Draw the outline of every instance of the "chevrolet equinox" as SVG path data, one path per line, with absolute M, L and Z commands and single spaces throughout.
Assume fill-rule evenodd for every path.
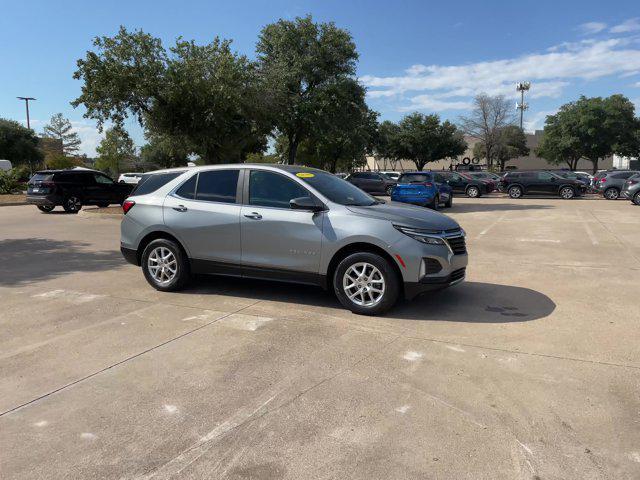
M 121 226 L 121 251 L 126 260 L 141 267 L 147 282 L 160 291 L 174 291 L 184 286 L 192 274 L 213 274 L 311 284 L 333 289 L 341 304 L 355 313 L 374 315 L 392 308 L 400 296 L 410 299 L 421 293 L 454 285 L 464 280 L 467 255 L 464 230 L 452 219 L 440 213 L 404 204 L 382 202 L 349 183 L 325 171 L 298 166 L 241 164 L 210 166 L 159 172 L 163 179 L 154 183 L 154 187 L 135 191 L 123 204 L 124 215 Z

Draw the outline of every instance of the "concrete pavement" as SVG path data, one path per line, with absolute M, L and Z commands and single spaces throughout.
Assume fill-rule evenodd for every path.
M 331 295 L 310 287 L 215 278 L 200 279 L 182 293 L 160 293 L 148 287 L 139 269 L 124 263 L 118 251 L 118 219 L 44 213 L 28 206 L 0 208 L 0 478 L 64 478 L 397 479 L 640 479 L 640 304 L 637 299 L 640 276 L 640 210 L 626 201 L 488 198 L 458 199 L 450 213 L 466 229 L 471 260 L 465 284 L 400 305 L 383 318 L 360 317 L 343 310 Z

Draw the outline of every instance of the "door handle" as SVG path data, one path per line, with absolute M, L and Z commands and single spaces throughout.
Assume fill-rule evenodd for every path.
M 189 209 L 183 205 L 179 205 L 175 207 L 171 207 L 175 210 L 179 212 L 185 212 Z
M 257 212 L 251 212 L 253 213 L 243 215 L 247 218 L 253 219 L 257 220 L 262 219 L 262 215 Z

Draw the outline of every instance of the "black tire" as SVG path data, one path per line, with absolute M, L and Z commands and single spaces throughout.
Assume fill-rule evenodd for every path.
M 474 185 L 472 185 L 466 188 L 466 195 L 470 198 L 477 198 L 481 196 L 481 193 L 480 188 Z
M 107 203 L 99 203 L 96 205 L 100 208 L 105 208 L 109 206 L 111 204 Z
M 632 200 L 632 204 L 633 203 L 636 205 L 640 206 L 640 192 L 639 192 L 635 194 Z
M 77 213 L 81 210 L 82 206 L 82 202 L 81 198 L 75 195 L 70 195 L 63 200 L 63 209 L 68 213 Z
M 190 278 L 190 267 L 188 259 L 180 246 L 174 241 L 167 239 L 157 239 L 150 242 L 146 247 L 143 252 L 141 260 L 141 266 L 146 280 L 151 286 L 160 291 L 176 291 L 181 289 L 186 285 Z M 149 257 L 157 248 L 163 248 L 169 250 L 173 255 L 176 261 L 175 264 L 176 272 L 172 279 L 164 283 L 157 281 L 149 268 Z
M 620 191 L 616 188 L 614 187 L 610 187 L 605 190 L 603 194 L 604 197 L 609 200 L 616 200 L 618 199 L 620 195 Z
M 435 196 L 433 201 L 429 207 L 430 208 L 437 211 L 439 208 L 440 201 L 439 196 Z
M 575 197 L 575 191 L 573 187 L 565 186 L 559 189 L 559 196 L 563 199 L 571 199 Z
M 41 211 L 45 213 L 49 213 L 55 208 L 54 206 L 46 205 L 38 205 L 37 208 Z
M 510 198 L 517 199 L 522 197 L 523 196 L 523 192 L 522 187 L 516 185 L 509 188 L 508 191 Z
M 451 194 L 450 193 L 449 198 L 445 204 L 444 203 L 445 208 L 451 208 L 453 204 L 453 195 Z
M 391 196 L 392 192 L 394 188 L 394 186 L 392 185 L 390 185 L 385 188 L 386 195 Z
M 364 315 L 378 315 L 385 312 L 395 305 L 399 297 L 400 293 L 401 282 L 398 275 L 393 266 L 388 260 L 378 254 L 366 252 L 352 254 L 343 259 L 338 265 L 333 276 L 333 283 L 335 294 L 342 305 L 354 313 Z M 343 280 L 348 269 L 359 263 L 365 263 L 374 266 L 381 275 L 384 281 L 384 292 L 376 303 L 370 306 L 365 305 L 361 305 L 351 300 L 345 291 L 343 284 Z

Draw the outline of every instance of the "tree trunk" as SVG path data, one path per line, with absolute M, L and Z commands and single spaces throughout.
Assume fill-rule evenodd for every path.
M 295 137 L 289 137 L 288 154 L 287 164 L 292 165 L 296 164 L 295 163 L 296 156 L 297 152 L 298 144 L 297 138 L 296 140 Z
M 594 158 L 596 159 L 591 159 L 591 160 L 593 164 L 593 168 L 592 172 L 594 175 L 596 174 L 598 170 L 598 166 L 599 158 Z

